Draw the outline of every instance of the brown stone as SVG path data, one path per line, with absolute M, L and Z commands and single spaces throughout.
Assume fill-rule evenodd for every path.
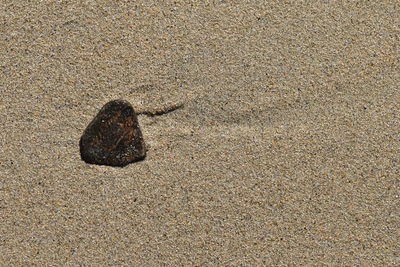
M 122 100 L 116 100 L 106 103 L 85 130 L 80 140 L 80 148 L 81 158 L 87 163 L 101 165 L 116 166 L 123 167 L 130 163 L 144 159 L 146 155 L 146 148 L 134 109 L 129 102 Z

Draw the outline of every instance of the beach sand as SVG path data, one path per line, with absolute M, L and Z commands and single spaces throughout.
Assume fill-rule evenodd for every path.
M 152 1 L 87 1 L 71 4 L 61 1 L 5 1 L 0 3 L 0 255 L 0 266 L 158 266 L 162 265 L 177 266 L 400 266 L 400 185 L 400 106 L 399 5 L 397 1 L 181 1 L 164 3 Z M 79 156 L 79 140 L 85 128 L 104 104 L 113 99 L 126 99 L 139 113 L 183 104 L 183 108 L 158 116 L 139 115 L 139 122 L 149 151 L 145 160 L 120 168 L 85 164 Z

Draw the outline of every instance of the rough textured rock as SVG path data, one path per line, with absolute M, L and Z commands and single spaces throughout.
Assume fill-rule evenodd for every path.
M 85 130 L 80 140 L 80 151 L 82 160 L 88 163 L 102 165 L 116 166 L 123 167 L 130 163 L 144 159 L 146 155 L 146 148 L 134 109 L 129 102 L 122 100 L 116 100 L 106 103 Z

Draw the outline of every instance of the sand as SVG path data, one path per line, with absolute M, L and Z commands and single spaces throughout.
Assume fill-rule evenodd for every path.
M 200 266 L 400 266 L 400 185 L 400 106 L 399 5 L 397 1 L 206 1 L 83 1 L 79 4 L 62 1 L 17 1 L 5 0 L 0 2 L 0 260 L 1 266 Z M 79 139 L 83 131 L 104 104 L 113 99 L 126 99 L 140 112 L 149 112 L 183 104 L 183 108 L 158 116 L 139 115 L 139 120 L 148 149 L 146 160 L 120 168 L 85 164 L 79 156 Z

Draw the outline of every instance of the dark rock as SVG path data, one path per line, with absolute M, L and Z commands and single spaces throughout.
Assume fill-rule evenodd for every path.
M 85 130 L 80 140 L 80 151 L 82 160 L 91 164 L 114 166 L 123 167 L 130 163 L 144 159 L 146 155 L 146 148 L 134 109 L 129 102 L 122 100 L 116 100 L 106 103 Z

